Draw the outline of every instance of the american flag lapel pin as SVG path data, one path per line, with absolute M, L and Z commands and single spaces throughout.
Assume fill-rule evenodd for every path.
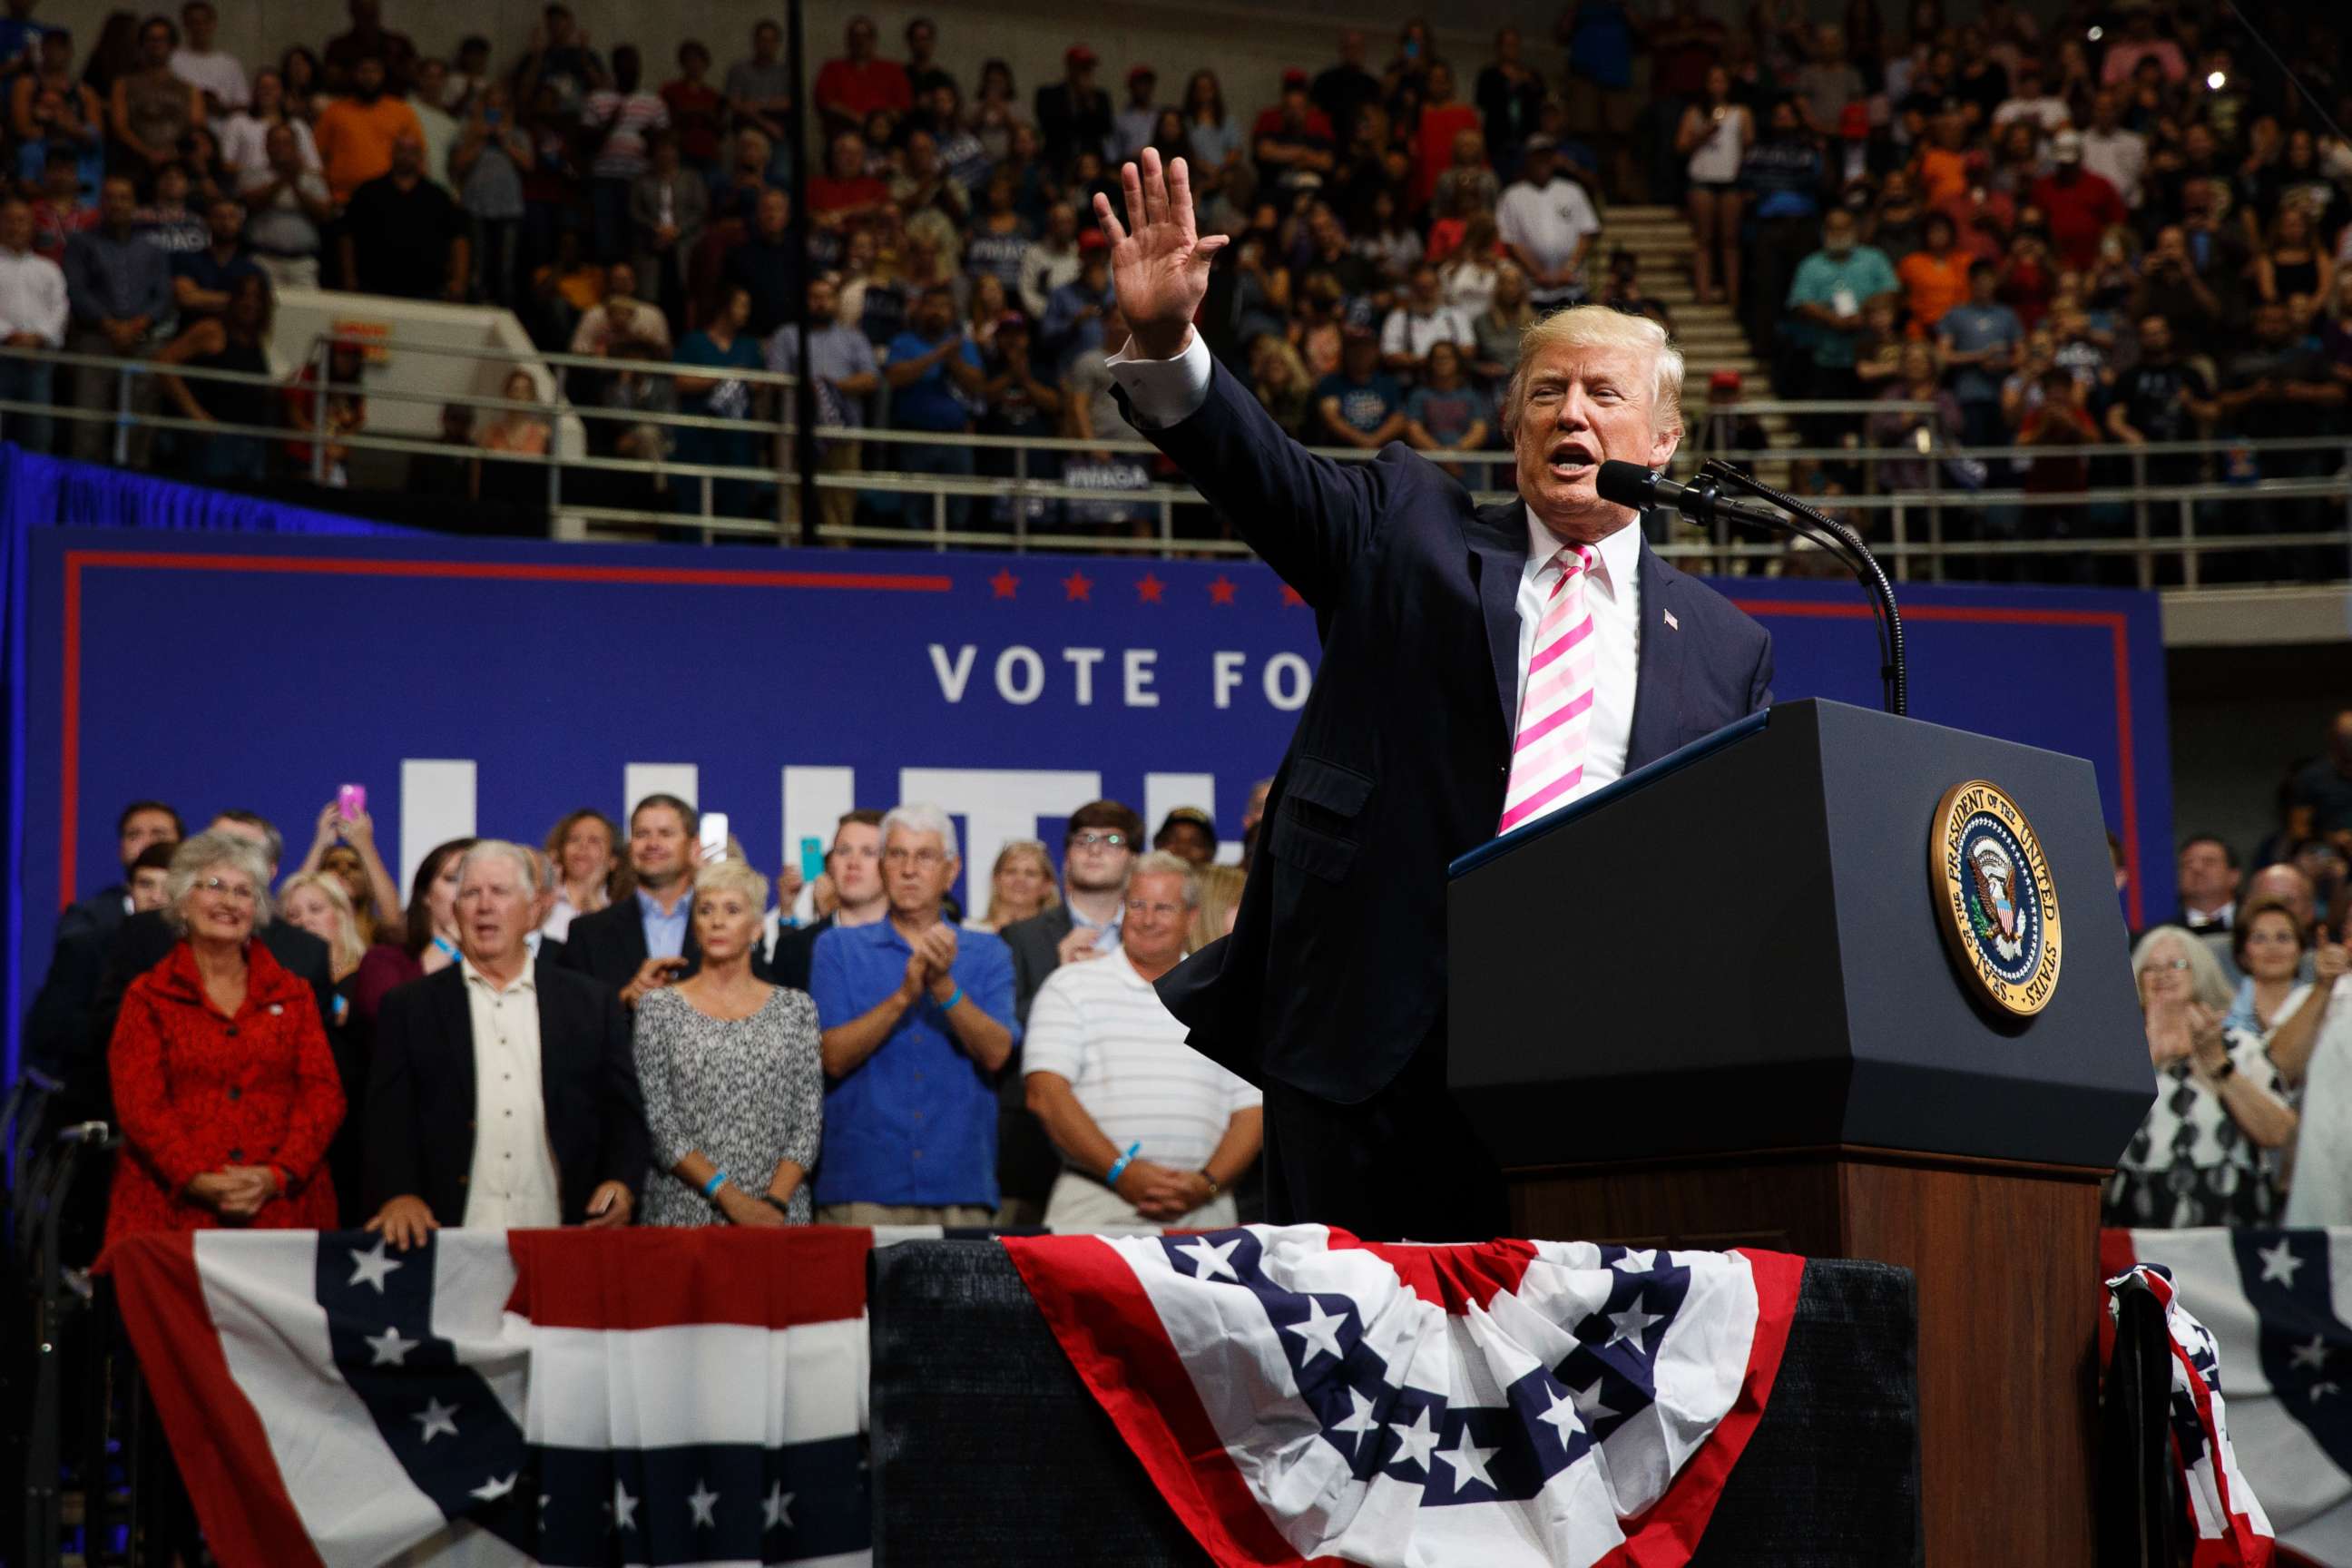
M 1664 609 L 1663 613 L 1665 625 L 1671 629 L 1679 630 L 1679 621 L 1671 609 Z

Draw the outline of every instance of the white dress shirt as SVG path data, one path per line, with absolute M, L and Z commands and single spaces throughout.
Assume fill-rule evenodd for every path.
M 62 344 L 68 314 L 68 289 L 60 266 L 31 251 L 13 252 L 0 247 L 0 339 L 25 331 L 36 334 L 51 349 Z
M 467 959 L 460 960 L 472 1025 L 477 1096 L 474 1151 L 462 1223 L 466 1228 L 552 1228 L 562 1224 L 560 1184 L 547 1132 L 535 973 L 529 963 L 515 981 L 499 986 Z
M 1601 541 L 1591 582 L 1586 591 L 1597 640 L 1596 689 L 1583 774 L 1563 802 L 1581 797 L 1624 774 L 1637 680 L 1641 619 L 1639 598 L 1640 528 L 1635 519 Z M 1127 393 L 1136 417 L 1144 426 L 1156 427 L 1179 422 L 1199 409 L 1205 401 L 1213 361 L 1197 331 L 1178 355 L 1163 361 L 1136 355 L 1132 340 L 1107 361 L 1114 377 Z M 1511 725 L 1516 731 L 1518 703 L 1550 583 L 1537 581 L 1560 543 L 1528 509 L 1526 515 L 1529 549 L 1515 605 L 1520 621 Z

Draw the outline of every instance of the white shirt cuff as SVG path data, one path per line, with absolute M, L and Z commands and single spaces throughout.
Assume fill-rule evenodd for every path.
M 1150 359 L 1136 354 L 1133 337 L 1106 362 L 1117 383 L 1127 394 L 1131 410 L 1141 427 L 1157 428 L 1177 424 L 1199 410 L 1205 404 L 1213 362 L 1201 333 L 1189 328 L 1186 347 L 1171 359 Z

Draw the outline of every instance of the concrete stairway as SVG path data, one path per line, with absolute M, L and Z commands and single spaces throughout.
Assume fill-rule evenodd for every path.
M 1710 376 L 1720 369 L 1740 374 L 1744 397 L 1761 398 L 1772 395 L 1762 364 L 1730 304 L 1698 304 L 1691 280 L 1692 237 L 1684 213 L 1674 207 L 1612 204 L 1604 213 L 1604 229 L 1595 248 L 1591 270 L 1604 275 L 1608 252 L 1621 247 L 1638 258 L 1641 288 L 1671 313 L 1686 367 L 1684 401 L 1686 420 L 1695 418 L 1705 406 Z M 1798 435 L 1786 416 L 1775 415 L 1763 420 L 1773 447 L 1797 446 Z M 1765 465 L 1759 476 L 1775 484 L 1786 481 L 1785 464 Z

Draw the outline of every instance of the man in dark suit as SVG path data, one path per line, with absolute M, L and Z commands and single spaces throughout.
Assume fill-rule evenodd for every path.
M 131 983 L 163 961 L 179 940 L 159 909 L 123 916 L 108 947 L 107 957 L 89 1011 L 88 1030 L 68 1073 L 68 1097 L 79 1115 L 110 1121 L 113 1116 L 108 1052 L 123 996 Z M 322 1019 L 334 1016 L 334 986 L 330 949 L 324 942 L 286 921 L 273 920 L 255 936 L 289 972 L 311 986 Z M 283 837 L 268 819 L 247 810 L 222 811 L 208 826 L 207 831 L 227 832 L 249 839 L 259 847 L 275 883 L 283 849 Z
M 1143 820 L 1133 809 L 1115 800 L 1097 800 L 1076 809 L 1068 818 L 1064 849 L 1062 900 L 1035 916 L 1012 924 L 1000 932 L 1013 958 L 1015 1016 L 1024 1028 L 1032 1002 L 1047 977 L 1064 963 L 1090 961 L 1120 951 L 1128 873 L 1142 849 Z M 1004 1224 L 1042 1224 L 1045 1206 L 1063 1163 L 1036 1115 L 1029 1110 L 1017 1042 L 1013 1061 L 1000 1079 L 999 1184 Z
M 677 796 L 656 793 L 640 801 L 631 815 L 628 853 L 636 885 L 633 897 L 572 921 L 556 959 L 567 969 L 599 981 L 617 994 L 624 1005 L 632 1009 L 646 991 L 665 987 L 697 972 L 701 953 L 692 930 L 692 875 L 697 863 L 698 816 L 694 807 Z M 754 972 L 766 980 L 765 965 L 755 963 Z
M 889 905 L 881 873 L 880 811 L 859 807 L 839 817 L 833 843 L 826 855 L 824 878 L 830 881 L 834 910 L 809 924 L 779 931 L 769 963 L 770 979 L 774 984 L 805 992 L 809 990 L 815 943 L 824 931 L 837 927 L 853 928 L 874 923 L 888 916 Z
M 1119 951 L 1127 877 L 1135 858 L 1144 850 L 1142 817 L 1121 802 L 1099 799 L 1076 808 L 1068 818 L 1064 851 L 1062 899 L 1038 914 L 1010 925 L 1000 933 L 1013 951 L 1015 971 L 1017 1016 L 1024 1023 L 1031 1002 L 1047 976 L 1065 963 L 1083 961 Z
M 591 979 L 531 959 L 527 941 L 537 902 L 530 852 L 505 841 L 481 840 L 466 853 L 457 901 L 460 962 L 387 994 L 380 1012 L 369 1096 L 364 1158 L 373 1228 L 404 1249 L 441 1226 L 505 1228 L 626 1225 L 648 1166 L 648 1141 L 626 1016 L 613 991 Z
M 1106 344 L 1129 416 L 1314 609 L 1323 646 L 1321 668 L 1266 804 L 1262 847 L 1231 937 L 1208 946 L 1157 984 L 1196 1048 L 1265 1087 L 1269 1216 L 1333 1223 L 1371 1237 L 1484 1240 L 1507 1225 L 1500 1176 L 1446 1089 L 1446 866 L 1462 852 L 1543 816 L 1769 701 L 1769 635 L 1717 594 L 1655 558 L 1632 513 L 1597 496 L 1598 466 L 1612 458 L 1663 467 L 1679 444 L 1681 360 L 1656 322 L 1601 309 L 1563 311 L 1530 331 L 1501 412 L 1516 454 L 1517 499 L 1482 509 L 1442 469 L 1392 444 L 1370 462 L 1341 465 L 1315 458 L 1282 433 L 1246 388 L 1213 363 L 1190 326 L 1223 236 L 1197 236 L 1185 166 L 1150 151 L 1122 172 L 1129 230 L 1097 195 L 1129 342 Z M 1600 983 L 1563 952 L 1560 973 L 1528 978 L 1557 998 L 1558 1039 L 1574 1038 L 1578 983 Z M 1562 898 L 1605 896 L 1606 889 L 1564 887 Z
M 27 1063 L 52 1073 L 64 1073 L 88 1037 L 92 1006 L 116 932 L 134 910 L 129 884 L 134 865 L 150 847 L 175 846 L 184 836 L 183 819 L 170 805 L 155 801 L 137 801 L 123 809 L 118 819 L 118 849 L 122 879 L 65 908 L 57 925 L 51 963 L 26 1018 L 26 1040 Z

